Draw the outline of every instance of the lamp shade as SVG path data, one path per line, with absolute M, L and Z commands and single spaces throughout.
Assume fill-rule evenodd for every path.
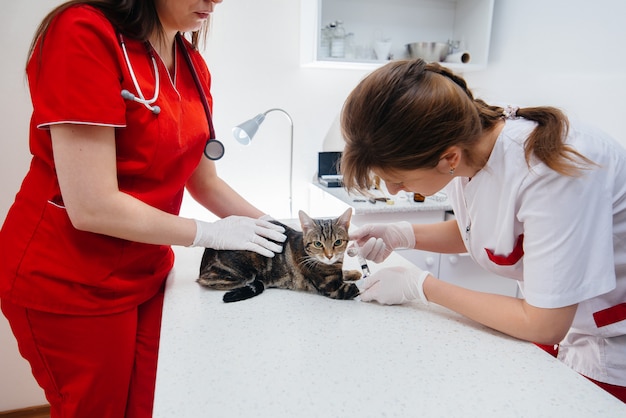
M 232 129 L 233 135 L 238 142 L 244 145 L 248 145 L 256 133 L 259 127 L 265 118 L 265 114 L 258 114 L 257 116 L 238 125 Z

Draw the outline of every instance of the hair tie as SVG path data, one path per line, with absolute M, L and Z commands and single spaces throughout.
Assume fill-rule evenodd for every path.
M 505 118 L 506 119 L 518 119 L 517 112 L 520 108 L 516 106 L 507 105 L 503 110 L 502 114 Z

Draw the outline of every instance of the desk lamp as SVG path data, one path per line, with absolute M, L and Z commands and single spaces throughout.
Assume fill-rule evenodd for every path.
M 289 180 L 289 208 L 290 218 L 293 218 L 293 212 L 292 208 L 293 198 L 293 189 L 292 185 L 293 177 L 293 121 L 289 114 L 285 110 L 278 108 L 273 108 L 257 115 L 253 118 L 238 125 L 232 129 L 233 135 L 238 142 L 244 145 L 248 145 L 256 133 L 259 127 L 265 119 L 267 114 L 275 111 L 283 113 L 288 119 L 290 124 L 290 157 Z

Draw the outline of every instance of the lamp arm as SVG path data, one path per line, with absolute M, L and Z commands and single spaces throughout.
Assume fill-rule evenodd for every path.
M 264 116 L 271 112 L 275 111 L 279 112 L 283 114 L 288 118 L 290 125 L 290 158 L 289 181 L 289 204 L 290 218 L 293 218 L 293 159 L 294 127 L 293 120 L 289 114 L 284 110 L 280 108 L 271 108 L 263 113 Z
M 280 108 L 272 108 L 262 113 L 265 117 L 268 113 L 275 111 L 277 111 L 284 114 L 288 119 L 290 123 L 291 126 L 293 126 L 293 121 L 289 113 L 284 110 Z

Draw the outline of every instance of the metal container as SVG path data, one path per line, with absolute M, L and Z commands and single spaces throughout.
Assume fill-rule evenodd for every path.
M 449 44 L 442 42 L 415 42 L 406 45 L 409 58 L 420 58 L 428 62 L 442 62 L 449 53 Z

